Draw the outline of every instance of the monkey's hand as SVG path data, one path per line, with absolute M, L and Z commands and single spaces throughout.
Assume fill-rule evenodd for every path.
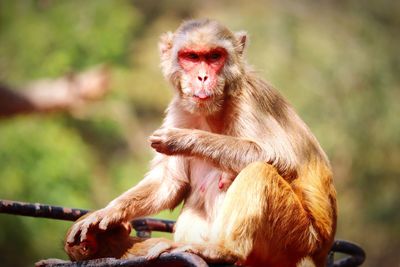
M 66 242 L 68 245 L 79 244 L 82 242 L 87 240 L 90 232 L 95 232 L 101 230 L 106 230 L 113 227 L 117 226 L 122 226 L 128 231 L 130 231 L 130 224 L 128 219 L 126 213 L 121 210 L 111 206 L 96 211 L 90 214 L 86 217 L 81 220 L 77 221 L 71 228 L 68 233 L 66 238 Z
M 149 140 L 152 146 L 157 152 L 169 155 L 188 154 L 193 146 L 196 139 L 196 131 L 191 129 L 169 128 L 162 128 L 157 130 L 150 136 Z

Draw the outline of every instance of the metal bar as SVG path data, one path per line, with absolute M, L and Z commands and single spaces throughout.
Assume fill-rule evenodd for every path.
M 35 203 L 34 204 L 30 203 L 6 200 L 0 200 L 0 213 L 55 219 L 63 220 L 74 221 L 83 215 L 89 212 L 88 210 L 62 207 Z M 342 240 L 336 240 L 333 245 L 327 261 L 327 266 L 340 267 L 353 267 L 360 266 L 365 260 L 366 255 L 363 249 L 358 245 Z M 147 218 L 133 220 L 131 223 L 139 236 L 142 233 L 147 236 L 152 231 L 173 232 L 175 222 L 171 220 L 167 220 Z M 67 263 L 70 265 L 51 265 L 54 266 L 92 266 L 96 267 L 103 266 L 157 266 L 162 263 L 150 265 L 153 262 L 139 263 L 142 265 L 137 265 L 140 260 L 120 260 L 100 259 L 95 262 L 91 261 L 79 263 Z M 333 253 L 341 253 L 350 255 L 333 262 Z M 171 265 L 164 265 L 167 266 L 204 266 L 202 265 L 175 265 L 178 263 L 174 263 Z M 193 254 L 182 253 L 185 255 L 176 256 L 178 260 L 184 256 L 193 256 Z M 165 260 L 172 259 L 167 257 Z M 106 262 L 103 265 L 102 261 Z M 166 254 L 165 256 L 169 255 L 173 254 Z
M 5 200 L 0 200 L 0 213 L 3 213 L 17 215 L 45 218 L 62 220 L 75 221 L 80 217 L 85 214 L 89 212 L 89 210 L 62 207 L 43 204 L 37 203 L 30 203 L 17 201 Z M 131 222 L 134 229 L 138 232 L 146 232 L 156 231 L 167 232 L 172 233 L 173 231 L 175 222 L 171 220 L 167 220 L 148 218 L 141 219 L 136 219 Z
M 353 267 L 360 266 L 365 260 L 366 255 L 364 250 L 359 246 L 350 242 L 342 240 L 335 240 L 335 241 L 331 249 L 331 251 L 335 252 L 336 253 L 337 252 L 349 255 L 342 259 L 336 260 L 333 265 L 335 267 Z
M 64 207 L 47 205 L 38 203 L 29 203 L 17 201 L 5 200 L 0 200 L 0 213 L 4 213 L 18 215 L 36 217 L 55 219 L 72 221 L 76 220 L 83 215 L 89 212 L 88 210 L 69 208 Z
M 167 232 L 172 233 L 174 229 L 175 221 L 169 220 L 158 219 L 150 218 L 144 218 L 142 219 L 138 219 L 131 221 L 132 225 L 136 231 L 154 231 Z
M 131 259 L 125 259 L 105 258 L 86 261 L 71 262 L 53 263 L 39 265 L 42 267 L 103 267 L 131 266 L 139 267 L 155 267 L 159 266 L 168 267 L 208 267 L 208 264 L 200 257 L 196 255 L 188 253 L 170 253 L 166 254 L 161 254 L 157 259 L 148 261 L 145 257 L 138 257 Z
M 329 267 L 334 267 L 334 252 L 332 251 L 330 251 L 327 257 L 327 261 L 326 266 Z

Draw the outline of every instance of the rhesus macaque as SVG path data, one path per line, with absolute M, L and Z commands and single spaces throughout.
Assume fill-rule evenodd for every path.
M 188 251 L 199 255 L 209 262 L 235 262 L 248 266 L 295 266 L 307 261 L 323 267 L 333 240 L 336 226 L 336 202 L 330 165 L 318 142 L 309 129 L 283 97 L 270 85 L 262 80 L 247 64 L 244 57 L 247 35 L 243 32 L 233 32 L 217 22 L 210 20 L 191 20 L 183 23 L 176 32 L 163 35 L 159 44 L 163 73 L 177 91 L 169 106 L 162 127 L 150 137 L 151 146 L 158 152 L 153 160 L 151 169 L 140 183 L 109 203 L 106 207 L 95 212 L 73 226 L 68 237 L 67 243 L 85 242 L 93 231 L 129 221 L 135 218 L 156 213 L 164 209 L 173 209 L 183 201 L 184 205 L 175 227 L 174 239 L 179 245 L 173 246 L 174 251 Z M 233 182 L 225 191 L 220 184 L 221 180 Z
M 65 242 L 64 249 L 72 261 L 80 261 L 110 257 L 123 259 L 127 259 L 139 256 L 144 256 L 150 260 L 158 257 L 163 251 L 176 247 L 177 245 L 170 240 L 162 238 L 154 238 L 148 239 L 130 236 L 131 226 L 129 222 L 126 222 L 121 224 L 109 225 L 108 230 L 103 230 L 96 228 L 87 233 L 85 240 L 81 242 L 77 240 L 73 243 Z M 34 265 L 39 266 L 46 266 L 59 263 L 67 263 L 68 261 L 57 259 L 48 259 L 46 260 L 41 260 Z M 90 215 L 90 213 L 81 217 L 76 223 L 78 223 Z M 66 239 L 69 235 L 72 227 L 66 234 Z

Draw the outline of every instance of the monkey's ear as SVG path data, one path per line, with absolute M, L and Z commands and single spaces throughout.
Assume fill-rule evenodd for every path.
M 163 34 L 162 34 L 160 38 L 159 44 L 158 44 L 161 55 L 163 56 L 169 53 L 173 45 L 173 40 L 174 34 L 171 32 L 167 32 Z
M 246 46 L 246 42 L 248 37 L 246 32 L 244 31 L 238 31 L 240 32 L 235 32 L 235 36 L 238 44 L 236 48 L 239 54 L 243 54 L 244 50 Z

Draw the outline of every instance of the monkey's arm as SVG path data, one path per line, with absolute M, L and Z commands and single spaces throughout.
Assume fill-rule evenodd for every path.
M 145 216 L 156 213 L 167 208 L 173 208 L 179 204 L 183 199 L 184 193 L 188 183 L 186 161 L 181 157 L 167 157 L 164 155 L 158 155 L 153 162 L 153 166 L 150 171 L 142 181 L 136 186 L 127 191 L 109 203 L 106 208 L 116 209 L 126 212 L 125 218 L 129 220 L 139 217 Z
M 249 164 L 253 162 L 260 161 L 267 162 L 274 165 L 280 173 L 290 175 L 294 170 L 294 166 L 289 166 L 284 160 L 277 157 L 273 150 L 269 151 L 265 149 L 254 140 L 212 133 L 206 131 L 191 129 L 168 128 L 158 130 L 150 137 L 151 145 L 156 151 L 169 155 L 178 155 L 195 156 L 209 160 L 222 169 L 236 174 Z
M 92 227 L 104 230 L 111 225 L 120 224 L 132 220 L 133 218 L 150 215 L 167 208 L 173 208 L 181 202 L 188 184 L 187 176 L 186 163 L 184 159 L 180 157 L 167 157 L 163 155 L 157 155 L 153 162 L 153 166 L 151 170 L 140 183 L 109 203 L 106 207 L 90 214 L 89 216 L 73 225 L 67 238 L 67 243 L 74 243 L 79 236 L 81 241 L 85 240 L 88 232 Z

